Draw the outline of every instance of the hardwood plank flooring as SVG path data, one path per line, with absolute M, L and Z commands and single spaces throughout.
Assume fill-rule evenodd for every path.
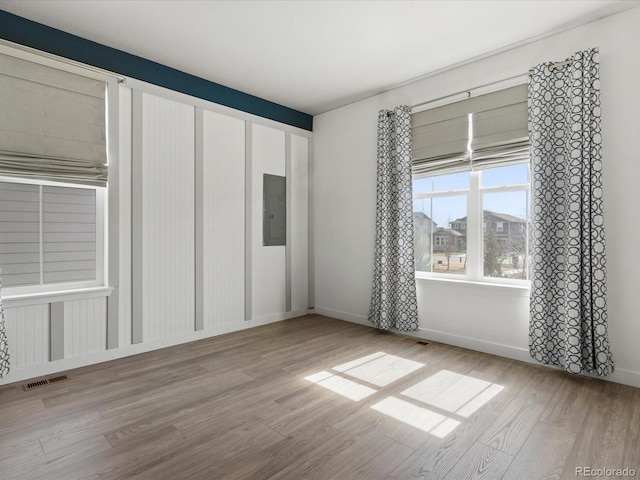
M 135 479 L 139 480 L 218 479 L 274 480 L 301 479 L 333 480 L 470 479 L 508 480 L 576 478 L 576 468 L 607 469 L 633 469 L 640 477 L 640 389 L 431 342 L 423 346 L 408 338 L 316 315 L 312 315 L 65 372 L 71 379 L 24 392 L 19 383 L 0 387 L 0 479 L 9 480 Z

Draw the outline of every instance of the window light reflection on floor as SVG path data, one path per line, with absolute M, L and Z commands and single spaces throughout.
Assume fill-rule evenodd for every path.
M 443 438 L 453 431 L 461 422 L 453 419 L 392 396 L 389 396 L 372 406 L 371 408 L 390 417 L 438 437 Z
M 453 413 L 459 416 L 467 418 L 503 390 L 503 386 L 492 383 L 472 377 L 445 370 L 441 371 L 403 391 L 402 395 L 425 404 Z
M 424 364 L 393 355 L 382 352 L 378 352 L 332 368 L 332 370 L 343 373 L 379 387 L 383 387 L 390 384 L 423 367 Z
M 321 371 L 321 372 L 304 378 L 305 379 L 354 401 L 359 401 L 376 393 L 376 390 L 353 381 L 344 378 L 326 371 Z
M 411 373 L 424 366 L 424 364 L 382 352 L 377 352 L 331 368 L 334 373 L 323 371 L 305 378 L 310 381 L 352 400 L 359 401 L 373 394 L 376 390 L 348 378 L 359 380 L 380 387 L 385 386 Z
M 371 406 L 373 410 L 440 438 L 444 438 L 461 423 L 503 390 L 503 386 L 469 376 L 445 370 L 440 371 L 406 389 L 397 396 L 388 396 Z M 385 386 L 422 368 L 424 364 L 382 352 L 377 352 L 317 373 L 306 377 L 306 380 L 354 401 L 360 401 L 384 390 Z M 379 387 L 379 390 L 359 383 L 363 382 Z

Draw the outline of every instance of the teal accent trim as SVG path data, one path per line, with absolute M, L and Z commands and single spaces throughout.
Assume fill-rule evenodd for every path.
M 153 84 L 245 112 L 310 131 L 313 131 L 313 116 L 213 82 L 195 76 L 146 59 L 62 31 L 15 15 L 0 9 L 0 38 L 19 44 Z

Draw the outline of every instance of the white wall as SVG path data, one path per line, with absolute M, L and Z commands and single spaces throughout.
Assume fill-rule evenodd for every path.
M 143 337 L 145 341 L 193 331 L 194 327 L 195 228 L 194 162 L 195 152 L 195 107 L 147 93 L 142 95 L 142 158 L 133 160 L 142 162 L 141 197 L 142 204 L 141 249 L 134 254 L 142 257 L 142 283 L 136 294 L 142 295 Z
M 307 138 L 296 135 L 291 135 L 291 170 L 290 174 L 291 180 L 291 187 L 290 198 L 291 210 L 290 217 L 292 221 L 290 242 L 291 246 L 291 310 L 296 311 L 305 311 L 309 308 L 308 235 L 309 176 L 309 142 Z
M 205 329 L 212 329 L 231 324 L 242 324 L 245 320 L 244 310 L 245 280 L 245 122 L 239 119 L 205 110 L 203 116 L 203 217 L 203 291 L 203 317 Z
M 635 277 L 640 271 L 640 257 L 635 254 L 640 231 L 636 207 L 640 204 L 640 161 L 636 144 L 640 102 L 638 95 L 640 80 L 640 62 L 637 55 L 640 50 L 640 9 L 637 8 L 437 75 L 315 117 L 314 122 L 314 190 L 315 300 L 316 311 L 354 322 L 366 322 L 371 289 L 374 242 L 377 110 L 401 104 L 413 105 L 525 73 L 533 66 L 542 62 L 563 60 L 574 52 L 596 46 L 600 47 L 606 229 L 608 253 L 608 299 L 610 336 L 617 370 L 609 379 L 640 386 L 640 350 L 636 344 L 640 334 L 640 322 L 634 293 Z M 433 339 L 528 361 L 528 290 L 419 279 L 417 282 L 421 335 Z
M 132 260 L 131 243 L 132 205 L 131 200 L 132 194 L 131 189 L 132 175 L 132 93 L 130 89 L 120 85 L 118 99 L 119 124 L 118 134 L 119 196 L 118 200 L 119 206 L 119 262 L 118 289 L 119 303 L 118 314 L 119 322 L 118 331 L 119 337 L 118 342 L 120 346 L 132 344 L 132 287 L 131 276 Z
M 263 246 L 263 175 L 267 174 L 281 176 L 285 176 L 285 158 L 286 154 L 285 133 L 272 128 L 255 125 L 252 132 L 252 170 L 253 189 L 252 232 L 252 287 L 253 297 L 251 313 L 256 318 L 269 318 L 274 314 L 285 310 L 286 297 L 285 286 L 286 279 L 285 264 L 285 246 Z

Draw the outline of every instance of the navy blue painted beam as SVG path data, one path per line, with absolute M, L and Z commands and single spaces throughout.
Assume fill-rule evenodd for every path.
M 310 131 L 313 129 L 313 116 L 257 97 L 186 73 L 152 61 L 106 46 L 0 10 L 0 37 L 6 40 L 140 80 L 212 102 Z

